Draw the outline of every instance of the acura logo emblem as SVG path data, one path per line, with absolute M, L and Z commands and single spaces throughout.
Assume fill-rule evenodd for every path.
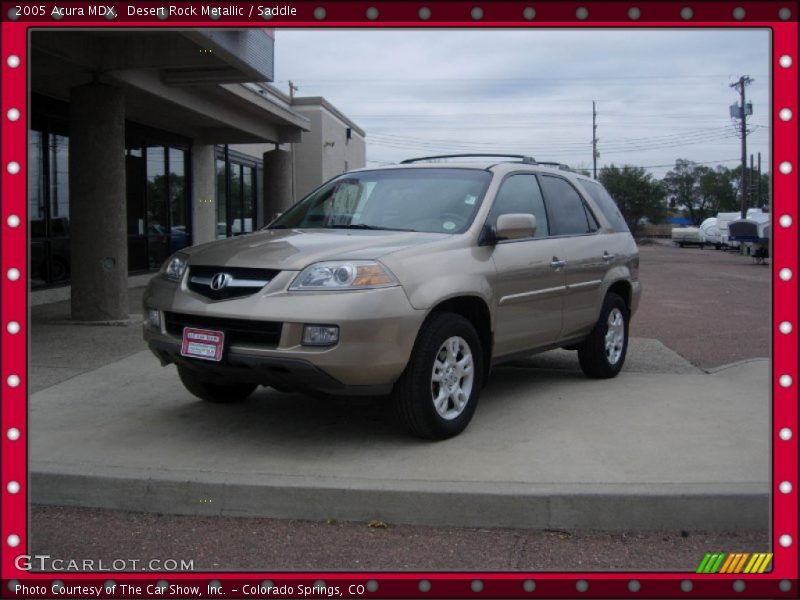
M 210 285 L 211 289 L 216 291 L 221 290 L 225 288 L 229 285 L 233 278 L 231 274 L 225 273 L 218 273 L 213 276 Z

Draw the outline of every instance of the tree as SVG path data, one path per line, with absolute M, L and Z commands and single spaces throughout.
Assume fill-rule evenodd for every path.
M 746 176 L 750 186 L 748 206 L 761 208 L 770 206 L 770 178 L 769 173 L 761 173 L 759 190 L 759 175 L 757 170 L 748 168 L 746 172 Z M 738 193 L 741 183 L 741 164 L 730 171 L 736 193 Z M 738 204 L 731 210 L 739 210 L 739 204 Z
M 725 167 L 717 166 L 715 170 L 703 165 L 697 168 L 698 176 L 698 194 L 706 210 L 705 214 L 699 214 L 697 223 L 701 223 L 706 217 L 715 215 L 719 212 L 731 212 L 738 209 L 733 173 Z
M 678 159 L 674 168 L 665 175 L 663 181 L 671 207 L 683 209 L 694 224 L 699 225 L 703 220 L 720 212 L 731 212 L 738 209 L 735 186 L 737 178 L 736 172 L 721 166 L 712 168 L 683 159 Z
M 641 167 L 625 165 L 620 168 L 612 164 L 599 170 L 598 178 L 607 190 L 615 200 L 632 234 L 636 235 L 640 223 L 644 218 L 654 223 L 661 222 L 665 216 L 666 208 L 664 202 L 665 192 L 663 186 Z

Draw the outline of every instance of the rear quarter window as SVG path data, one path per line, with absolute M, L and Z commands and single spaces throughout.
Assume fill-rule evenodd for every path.
M 629 228 L 614 200 L 604 187 L 600 183 L 593 181 L 581 179 L 580 183 L 592 199 L 603 214 L 615 232 L 629 232 Z

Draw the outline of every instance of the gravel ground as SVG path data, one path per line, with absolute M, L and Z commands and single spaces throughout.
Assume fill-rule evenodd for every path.
M 559 571 L 628 570 L 694 571 L 707 551 L 763 552 L 769 548 L 767 533 L 734 534 L 691 532 L 617 532 L 446 528 L 376 523 L 378 527 L 363 523 L 317 522 L 255 518 L 169 516 L 80 508 L 34 507 L 32 513 L 32 553 L 68 558 L 138 559 L 144 562 L 154 558 L 194 560 L 194 570 L 323 571 L 479 571 Z
M 657 339 L 701 368 L 712 368 L 746 359 L 770 356 L 771 338 L 771 266 L 758 265 L 750 258 L 735 253 L 689 247 L 681 248 L 662 242 L 640 246 L 640 275 L 643 291 L 640 307 L 631 324 L 631 336 Z

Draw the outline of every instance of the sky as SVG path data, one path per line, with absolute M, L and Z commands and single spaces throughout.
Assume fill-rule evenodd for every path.
M 288 93 L 289 79 L 298 87 L 297 96 L 323 96 L 366 131 L 367 166 L 391 163 L 413 156 L 471 152 L 511 152 L 591 170 L 592 102 L 597 106 L 598 169 L 607 164 L 642 166 L 659 179 L 681 158 L 732 168 L 741 163 L 741 149 L 737 123 L 730 118 L 729 106 L 740 99 L 730 84 L 745 74 L 754 79 L 746 89 L 747 100 L 753 102 L 753 115 L 748 118 L 747 154 L 762 153 L 762 170 L 768 171 L 770 130 L 770 32 L 756 29 L 572 30 L 469 29 L 455 30 L 281 30 L 276 31 L 275 85 Z

